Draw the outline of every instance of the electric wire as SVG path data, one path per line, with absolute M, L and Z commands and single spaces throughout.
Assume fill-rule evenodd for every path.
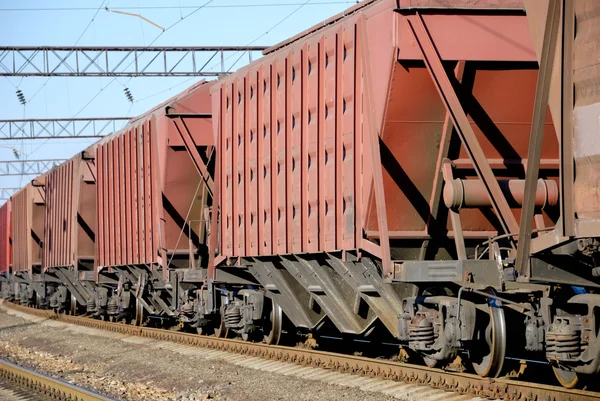
M 276 28 L 292 16 L 302 8 L 307 5 L 311 5 L 326 4 L 342 4 L 348 2 L 330 2 L 312 3 L 308 0 L 302 3 L 296 3 L 293 5 L 298 5 L 298 7 L 279 21 L 268 30 L 264 33 L 256 38 L 246 45 L 249 46 L 257 42 L 261 38 L 267 35 L 271 31 Z M 190 78 L 172 87 L 152 94 L 138 100 L 136 100 L 136 103 L 169 91 L 176 87 L 180 86 L 194 78 Z M 228 68 L 227 72 L 231 71 L 231 70 L 248 51 L 243 51 L 236 61 Z M 227 61 L 237 53 L 233 53 L 226 57 L 225 57 L 223 61 Z M 209 70 L 211 70 L 219 65 L 222 62 L 219 62 L 210 67 Z M 287 3 L 291 5 L 293 3 Z
M 257 37 L 247 44 L 246 46 L 249 46 L 255 43 L 264 36 L 268 35 L 270 31 L 274 30 L 276 28 L 304 7 L 309 4 L 310 0 L 306 0 L 305 2 L 299 4 L 299 6 L 290 13 L 288 14 L 274 25 L 262 34 Z M 248 51 L 243 51 L 242 53 L 230 67 L 229 66 L 228 73 L 232 69 L 247 52 Z M 222 61 L 226 61 L 235 55 L 236 53 L 234 52 Z M 215 64 L 210 69 L 214 68 L 219 64 Z
M 249 3 L 227 4 L 210 5 L 205 8 L 246 8 L 269 7 L 289 7 L 302 5 L 302 2 L 285 3 L 279 2 L 281 3 Z M 1 8 L 0 12 L 18 12 L 41 11 L 86 11 L 93 10 L 96 8 L 90 7 L 62 7 L 46 8 L 38 7 L 36 8 Z M 138 7 L 128 6 L 114 6 L 110 9 L 121 10 L 159 10 L 178 9 L 182 10 L 187 9 L 192 9 L 199 6 L 179 6 L 142 6 Z M 349 4 L 348 0 L 342 1 L 325 1 L 313 2 L 308 5 L 312 6 Z
M 83 31 L 79 36 L 74 45 L 75 46 L 77 46 L 87 31 L 94 21 L 99 12 L 102 8 L 104 4 L 107 0 L 102 0 L 101 4 L 100 5 L 96 10 L 92 18 L 87 25 Z M 33 94 L 29 100 L 31 102 L 41 90 L 43 88 L 44 88 L 52 77 L 50 75 L 38 90 Z
M 148 46 L 150 46 L 156 42 L 163 34 L 169 30 L 201 9 L 205 7 L 215 0 L 209 0 L 191 12 L 165 29 L 164 31 L 160 32 L 157 36 Z M 74 118 L 78 116 L 107 88 L 114 82 L 119 78 L 114 76 L 107 84 L 100 88 L 100 90 L 82 107 L 79 110 L 73 117 Z M 49 141 L 52 138 L 48 138 L 43 142 L 33 151 L 29 154 L 33 154 Z M 128 65 L 123 68 L 126 69 L 137 60 L 137 57 L 128 64 Z M 126 82 L 125 86 L 130 82 L 131 78 Z M 98 10 L 102 7 L 103 1 L 101 5 Z

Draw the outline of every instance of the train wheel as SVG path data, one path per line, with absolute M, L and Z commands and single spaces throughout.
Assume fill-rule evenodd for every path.
M 265 325 L 264 330 L 264 339 L 265 343 L 272 345 L 278 345 L 280 341 L 282 335 L 283 317 L 283 313 L 281 308 L 277 303 L 272 302 L 272 307 L 270 315 L 268 320 Z
M 40 309 L 41 307 L 41 296 L 36 291 L 35 300 L 35 309 Z
M 77 313 L 77 301 L 74 295 L 72 294 L 71 293 L 70 302 L 70 315 L 75 316 Z
M 488 305 L 488 313 L 482 313 L 481 316 L 489 316 L 479 328 L 480 334 L 480 339 L 476 342 L 471 350 L 470 355 L 473 367 L 475 371 L 479 376 L 486 377 L 499 377 L 503 367 L 506 351 L 506 323 L 503 309 L 500 302 L 493 301 Z
M 136 326 L 140 326 L 143 324 L 144 312 L 144 308 L 141 302 L 136 298 L 135 312 L 135 316 L 134 325 Z
M 576 372 L 566 370 L 561 368 L 553 367 L 554 374 L 561 385 L 566 388 L 571 389 L 577 388 L 581 386 L 581 382 L 580 378 Z

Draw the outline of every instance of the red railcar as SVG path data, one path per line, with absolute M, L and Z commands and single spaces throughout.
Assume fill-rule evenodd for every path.
M 11 216 L 11 201 L 7 200 L 0 208 L 0 296 L 6 298 L 12 298 L 14 289 L 12 283 L 12 273 L 11 269 L 12 261 L 12 239 Z
M 43 255 L 44 224 L 45 216 L 45 190 L 44 188 L 46 177 L 42 176 L 37 178 L 16 193 L 11 197 L 12 219 L 13 261 L 13 271 L 23 278 L 31 280 L 35 274 L 40 274 L 42 265 Z
M 600 373 L 600 333 L 598 329 L 600 254 L 597 123 L 599 116 L 597 52 L 597 9 L 595 1 L 481 0 L 368 0 L 264 52 L 264 57 L 213 83 L 201 83 L 134 120 L 125 129 L 100 141 L 95 150 L 96 183 L 95 283 L 84 283 L 87 312 L 99 318 L 144 320 L 144 313 L 177 319 L 180 325 L 221 336 L 235 333 L 246 340 L 262 338 L 275 345 L 286 332 L 368 337 L 390 334 L 430 365 L 447 365 L 459 355 L 467 356 L 479 376 L 501 376 L 506 356 L 545 355 L 563 386 L 574 387 Z M 40 237 L 34 216 L 35 186 L 30 185 L 13 198 L 16 281 L 35 285 L 41 260 L 35 258 L 44 244 L 44 265 L 62 287 L 50 305 L 58 310 L 78 284 L 57 272 L 65 267 L 77 269 L 90 259 L 86 244 L 75 238 L 76 201 L 91 205 L 76 189 L 74 160 L 53 170 L 47 185 L 48 205 L 44 242 L 30 240 Z
M 7 200 L 0 208 L 0 275 L 7 274 L 10 272 L 12 263 L 12 241 L 11 218 L 11 201 Z
M 86 305 L 87 299 L 91 297 L 94 277 L 96 222 L 96 172 L 94 158 L 94 145 L 49 172 L 46 176 L 45 190 L 46 196 L 43 259 L 42 265 L 47 288 L 39 289 L 40 302 L 45 303 L 49 301 L 50 305 L 59 309 L 69 308 L 73 311 L 80 305 Z
M 47 176 L 45 188 L 46 196 L 43 267 L 45 272 L 49 269 L 64 267 L 73 268 L 75 273 L 81 265 L 85 270 L 93 268 L 94 259 L 96 222 L 95 169 L 93 155 L 93 148 L 84 151 L 49 172 Z
M 392 334 L 399 330 L 393 311 L 401 309 L 401 299 L 411 292 L 410 286 L 392 286 L 356 279 L 361 275 L 402 280 L 394 265 L 407 260 L 466 258 L 466 250 L 491 236 L 517 231 L 523 188 L 523 161 L 526 157 L 537 76 L 536 59 L 526 16 L 519 12 L 519 3 L 489 1 L 471 5 L 470 13 L 439 11 L 443 4 L 425 1 L 403 3 L 399 13 L 397 0 L 363 2 L 344 13 L 265 51 L 263 58 L 218 81 L 212 89 L 214 122 L 219 154 L 217 183 L 220 211 L 219 261 L 249 266 L 264 287 L 277 289 L 271 295 L 298 326 L 317 325 L 323 310 L 342 333 L 365 333 L 378 317 Z M 438 83 L 449 66 L 455 71 L 453 80 L 466 100 L 465 123 L 453 135 L 453 121 Z M 542 158 L 551 169 L 556 167 L 557 141 L 548 115 Z M 539 207 L 557 203 L 557 190 L 552 173 L 539 183 Z M 435 43 L 436 69 L 424 62 L 422 42 Z M 441 204 L 444 181 L 452 208 L 460 218 L 452 220 Z M 356 257 L 356 271 L 343 267 L 347 251 Z M 321 312 L 315 317 L 302 299 L 316 300 Z M 542 213 L 537 221 L 542 228 L 554 220 Z M 290 275 L 298 280 L 305 291 L 292 290 Z M 365 301 L 364 313 L 356 313 L 358 298 Z M 381 264 L 382 272 L 367 258 L 361 261 L 360 255 L 369 256 Z M 488 189 L 500 197 L 496 204 L 488 199 Z M 422 14 L 411 12 L 412 8 L 432 7 Z
M 99 142 L 96 149 L 97 185 L 97 261 L 100 268 L 115 266 L 148 266 L 154 269 L 163 269 L 166 278 L 168 265 L 188 267 L 189 249 L 188 236 L 197 243 L 199 234 L 196 223 L 193 230 L 188 224 L 192 216 L 202 216 L 201 210 L 206 201 L 206 184 L 213 181 L 208 175 L 207 168 L 214 143 L 211 129 L 209 84 L 202 82 L 136 119 L 121 131 Z
M 418 256 L 421 241 L 446 230 L 452 238 L 455 230 L 438 211 L 442 184 L 439 173 L 445 158 L 452 164 L 456 177 L 478 180 L 467 148 L 450 144 L 451 121 L 409 27 L 415 17 L 395 12 L 397 1 L 364 2 L 344 14 L 265 51 L 266 56 L 222 80 L 213 88 L 213 104 L 219 148 L 220 200 L 222 218 L 220 254 L 225 257 L 310 253 L 361 249 L 389 261 L 388 238 L 392 240 L 393 259 L 411 259 Z M 536 57 L 530 37 L 526 16 L 476 13 L 469 15 L 430 13 L 420 17 L 442 60 L 461 61 L 455 69 L 465 94 L 472 99 L 468 122 L 486 160 L 499 171 L 495 178 L 501 181 L 522 179 L 522 160 L 526 159 L 537 74 Z M 464 237 L 484 239 L 498 232 L 497 220 L 479 209 L 460 210 Z M 542 158 L 547 168 L 556 168 L 557 144 L 549 115 Z M 518 2 L 484 2 L 473 9 L 517 8 Z M 504 216 L 510 230 L 515 230 L 519 206 L 516 201 Z M 556 184 L 547 182 L 552 200 L 556 204 Z M 440 6 L 430 2 L 409 2 L 412 7 Z M 520 185 L 506 182 L 502 187 L 507 193 Z M 390 264 L 386 261 L 386 274 L 392 274 Z M 455 256 L 442 250 L 439 257 Z

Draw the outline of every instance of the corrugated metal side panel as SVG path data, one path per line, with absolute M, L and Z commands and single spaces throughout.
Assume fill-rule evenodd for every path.
M 214 112 L 219 115 L 218 134 L 221 180 L 220 200 L 222 225 L 220 254 L 226 256 L 249 256 L 330 251 L 356 248 L 357 230 L 363 230 L 357 223 L 355 199 L 362 193 L 360 170 L 362 126 L 360 104 L 354 100 L 362 98 L 356 24 L 348 23 L 273 54 L 220 82 L 220 88 L 212 94 L 219 98 L 220 108 Z
M 12 262 L 12 251 L 11 228 L 11 203 L 10 200 L 0 207 L 0 273 L 9 271 L 10 266 Z
M 20 191 L 13 195 L 11 199 L 12 205 L 13 239 L 13 271 L 29 271 L 31 267 L 31 238 L 30 240 L 32 207 L 31 196 L 32 188 L 28 185 Z
M 574 133 L 574 148 L 576 168 L 576 176 L 574 188 L 575 211 L 580 220 L 592 219 L 600 221 L 600 142 L 598 138 L 600 132 L 599 128 L 600 112 L 600 65 L 598 61 L 598 55 L 600 51 L 600 3 L 595 0 L 579 0 L 574 3 L 576 18 L 576 33 L 574 45 L 573 66 L 573 79 L 575 88 Z
M 77 215 L 79 166 L 80 158 L 79 156 L 64 163 L 48 173 L 46 183 L 46 196 L 43 268 L 76 266 L 75 254 L 76 250 Z
M 97 223 L 98 227 L 97 242 L 97 254 L 99 266 L 112 266 L 160 263 L 158 233 L 155 229 L 160 223 L 157 211 L 160 200 L 160 189 L 158 183 L 158 171 L 156 145 L 156 134 L 153 120 L 145 120 L 103 143 L 99 144 L 96 151 L 97 173 Z

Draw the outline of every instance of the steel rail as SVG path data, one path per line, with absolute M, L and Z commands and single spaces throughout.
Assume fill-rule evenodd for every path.
M 7 361 L 0 359 L 0 379 L 15 383 L 19 389 L 25 389 L 28 391 L 44 397 L 49 400 L 67 400 L 90 401 L 113 401 L 113 399 L 104 396 L 65 382 L 33 371 L 13 364 Z
M 299 364 L 305 366 L 318 367 L 335 371 L 404 382 L 410 384 L 427 385 L 461 394 L 514 401 L 553 400 L 585 401 L 600 400 L 600 393 L 590 391 L 567 389 L 563 387 L 501 378 L 483 378 L 474 374 L 446 371 L 419 365 L 302 348 L 255 343 L 232 339 L 227 339 L 201 335 L 108 322 L 81 317 L 58 314 L 52 311 L 35 309 L 15 304 L 5 303 L 6 308 L 29 314 L 96 329 L 178 343 L 190 346 L 195 346 L 244 355 Z

